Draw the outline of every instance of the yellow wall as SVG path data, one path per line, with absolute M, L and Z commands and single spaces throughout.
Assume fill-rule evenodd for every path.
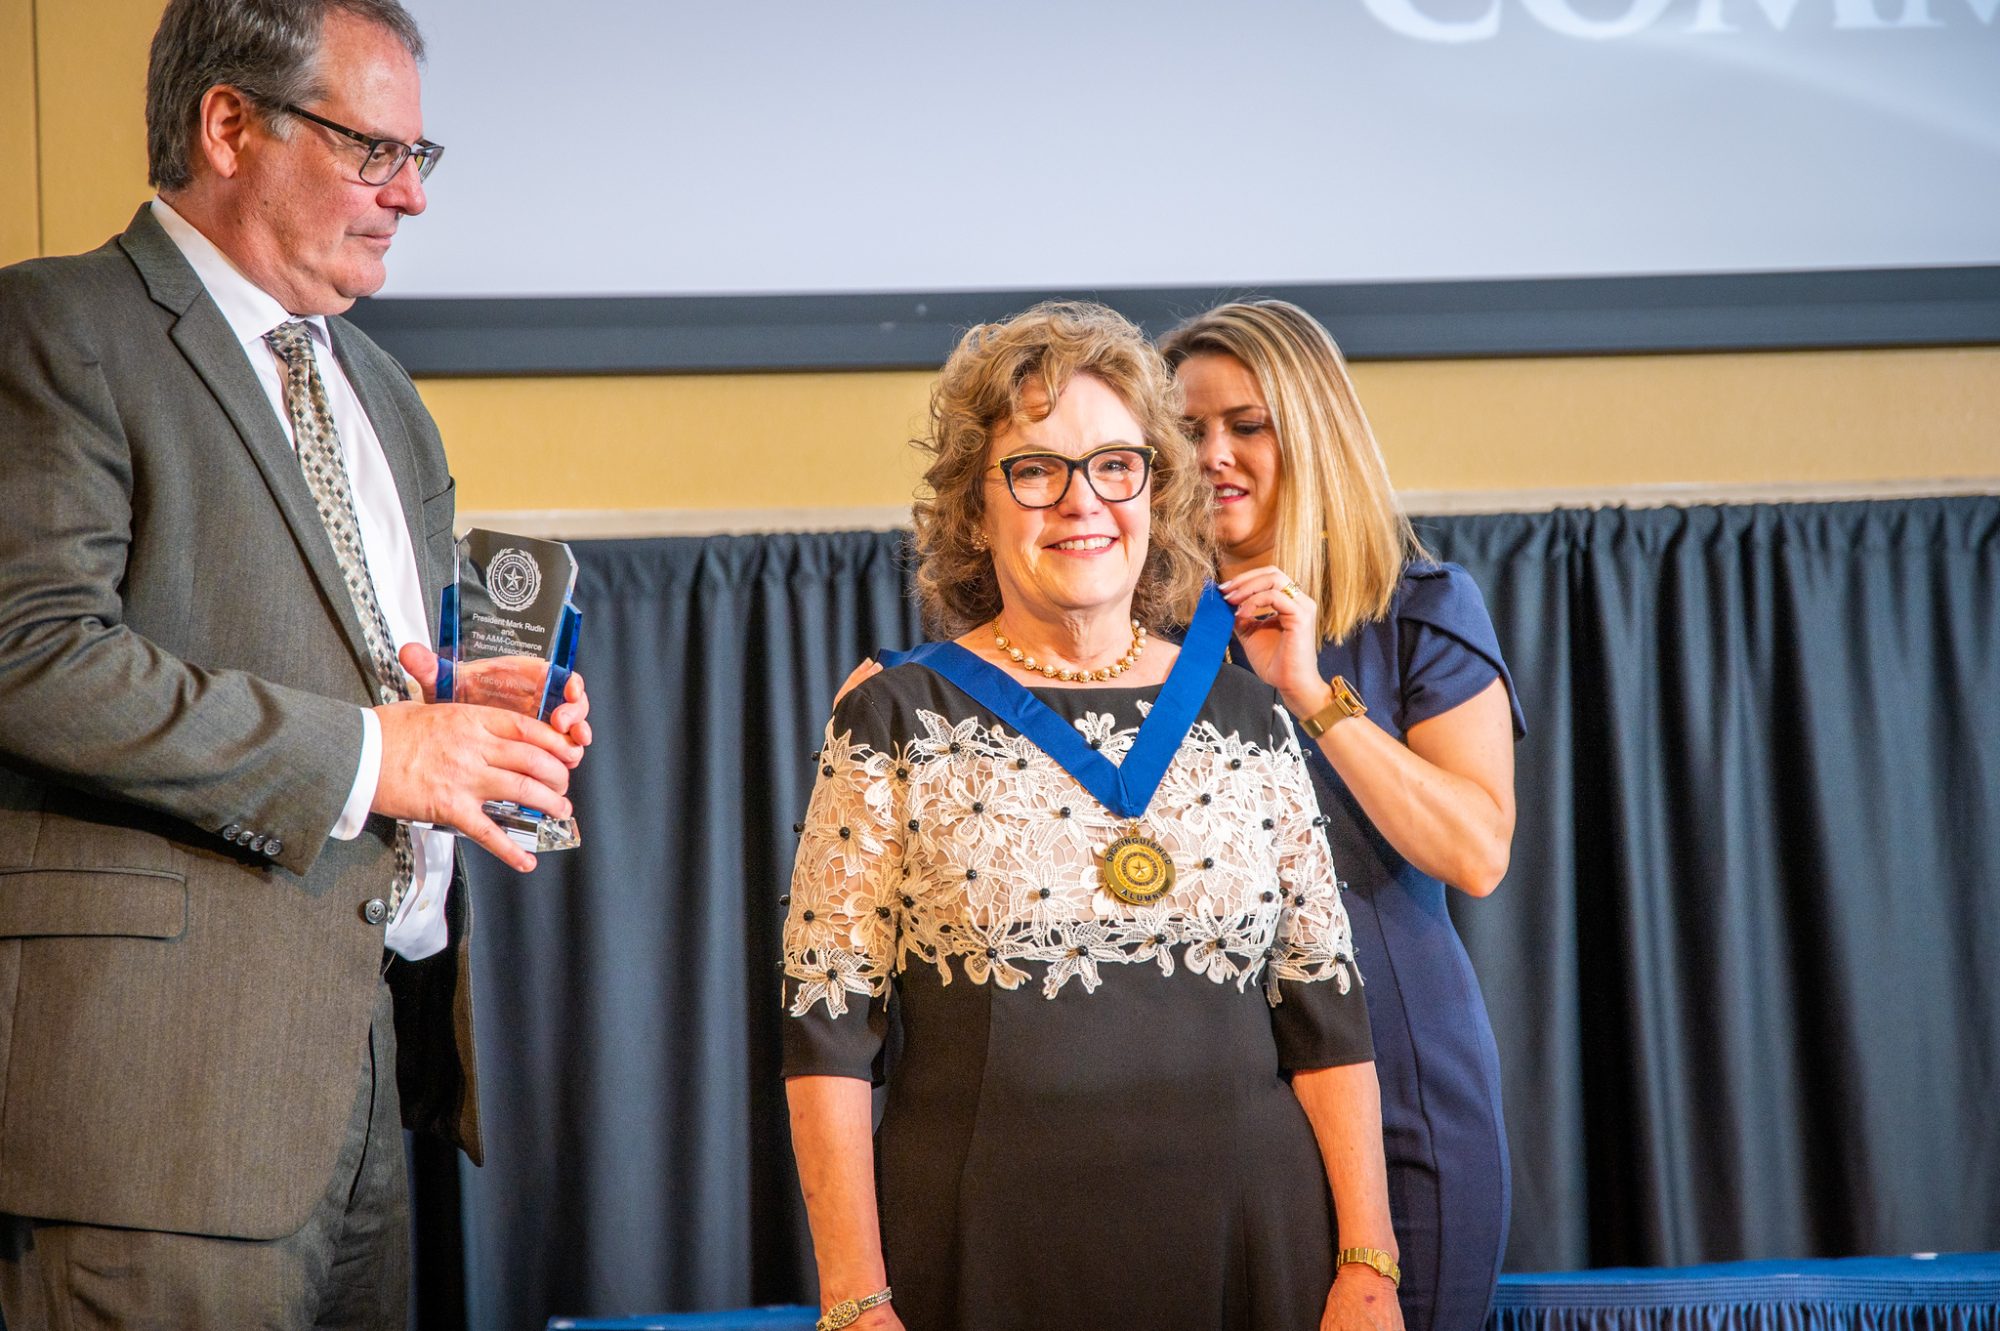
M 1799 484 L 1832 488 L 2000 476 L 2000 348 L 1957 349 L 1359 364 L 1353 369 L 1400 488 L 1416 491 L 1588 490 L 1614 494 L 1638 487 L 1683 484 L 1722 488 Z M 483 510 L 570 507 L 581 509 L 847 507 L 905 503 L 920 467 L 906 442 L 921 424 L 929 375 L 917 373 L 433 381 L 421 387 L 451 446 L 462 508 Z
M 149 196 L 145 169 L 144 86 L 148 45 L 163 5 L 161 0 L 26 0 L 35 15 L 40 96 L 40 137 L 43 178 L 41 223 L 44 254 L 65 254 L 93 248 L 124 226 L 139 203 Z
M 40 254 L 37 150 L 38 140 L 33 0 L 0 0 L 0 266 Z
M 1962 349 L 1363 363 L 1354 370 L 1401 487 L 1417 491 L 1626 490 L 1674 483 L 1713 487 L 1898 485 L 2000 474 L 2000 347 Z M 421 385 L 451 447 L 462 509 L 801 509 L 885 506 L 907 501 L 918 467 L 906 442 L 921 422 L 928 376 L 916 372 L 429 380 Z M 142 117 L 145 56 L 160 0 L 0 0 L 0 216 L 0 261 L 91 248 L 122 227 L 146 192 Z

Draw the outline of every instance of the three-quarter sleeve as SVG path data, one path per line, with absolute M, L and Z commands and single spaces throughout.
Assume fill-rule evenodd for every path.
M 1273 795 L 1278 807 L 1279 879 L 1283 900 L 1266 983 L 1280 1067 L 1287 1072 L 1370 1061 L 1373 1056 L 1372 1036 L 1354 953 L 1351 928 L 1305 761 L 1288 715 L 1278 706 L 1273 729 Z
M 887 1029 L 887 1003 L 895 954 L 904 848 L 894 745 L 864 683 L 837 706 L 818 756 L 817 777 L 800 834 L 783 934 L 784 1006 L 783 1072 L 786 1076 L 833 1075 L 870 1078 Z
M 1486 689 L 1496 678 L 1504 682 L 1516 739 L 1526 735 L 1525 721 L 1483 597 L 1469 572 L 1453 563 L 1414 568 L 1407 574 L 1395 611 L 1399 632 L 1401 691 L 1398 724 L 1403 730 L 1457 707 Z

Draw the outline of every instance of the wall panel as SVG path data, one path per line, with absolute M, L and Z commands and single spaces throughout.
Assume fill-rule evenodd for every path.
M 163 5 L 160 0 L 38 0 L 37 19 L 41 117 L 43 252 L 60 255 L 94 248 L 123 227 L 147 192 L 143 111 L 147 51 Z
M 0 183 L 0 258 L 0 266 L 40 254 L 40 206 L 38 152 L 38 115 L 36 101 L 35 0 L 0 0 Z
M 1400 487 L 1420 491 L 1612 490 L 1677 484 L 1722 487 L 1793 482 L 1857 488 L 1934 478 L 2000 477 L 2000 348 L 1360 364 L 1353 370 Z M 930 375 L 922 373 L 424 380 L 420 385 L 452 448 L 461 509 L 749 509 L 888 506 L 906 504 L 921 467 L 906 442 L 922 425 Z

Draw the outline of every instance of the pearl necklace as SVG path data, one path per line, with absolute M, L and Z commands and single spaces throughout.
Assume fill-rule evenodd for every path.
M 1009 660 L 1028 671 L 1040 673 L 1047 678 L 1068 682 L 1103 682 L 1123 674 L 1135 664 L 1145 649 L 1149 631 L 1134 618 L 1132 625 L 1134 636 L 1128 651 L 1111 665 L 1093 670 L 1076 670 L 1038 661 L 1035 657 L 1010 641 L 995 621 L 994 638 L 996 646 L 1008 656 Z

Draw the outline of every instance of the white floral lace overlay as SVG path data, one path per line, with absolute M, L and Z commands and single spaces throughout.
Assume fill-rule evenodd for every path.
M 1062 768 L 1022 736 L 974 718 L 956 722 L 924 709 L 915 714 L 923 732 L 894 753 L 876 750 L 829 726 L 797 853 L 784 938 L 784 968 L 792 983 L 791 1014 L 843 1016 L 851 996 L 882 997 L 892 976 L 912 966 L 934 967 L 942 984 L 962 978 L 1011 990 L 1036 982 L 1050 999 L 1073 981 L 1088 993 L 1101 985 L 1105 965 L 1156 965 L 1164 976 L 1180 968 L 1241 990 L 1258 981 L 1274 1007 L 1282 1000 L 1277 981 L 1332 982 L 1345 994 L 1357 982 L 1351 934 L 1307 771 L 1288 717 L 1279 708 L 1275 751 L 1199 721 L 1183 742 L 1141 822 L 1142 830 L 1165 846 L 1178 871 L 1174 891 L 1148 906 L 1126 904 L 1101 888 L 1099 855 L 1132 825 L 1104 808 Z M 1105 713 L 1086 713 L 1076 727 L 1115 763 L 1128 752 L 1138 733 Z

